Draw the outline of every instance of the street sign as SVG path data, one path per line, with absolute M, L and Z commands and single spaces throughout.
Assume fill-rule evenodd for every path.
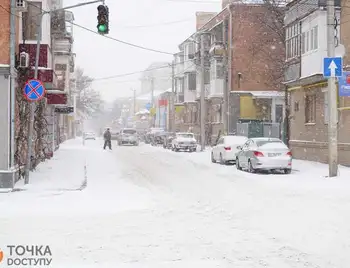
M 32 79 L 27 81 L 23 89 L 23 92 L 26 99 L 33 102 L 39 101 L 45 96 L 45 92 L 46 90 L 44 86 L 40 80 L 34 79 Z
M 74 113 L 74 107 L 56 107 L 55 109 L 55 113 L 66 114 Z
M 147 103 L 145 106 L 146 109 L 149 110 L 152 108 L 152 104 L 151 103 Z
M 339 92 L 339 96 L 342 97 L 349 97 L 350 95 L 350 72 L 343 72 L 343 76 L 338 78 Z
M 342 61 L 342 57 L 334 57 L 332 58 L 324 58 L 323 63 L 323 76 L 326 77 L 341 77 L 342 75 L 342 68 L 343 66 Z

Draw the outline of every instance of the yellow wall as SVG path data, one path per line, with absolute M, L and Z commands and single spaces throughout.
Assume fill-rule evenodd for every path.
M 240 118 L 245 119 L 256 119 L 256 108 L 252 96 L 240 96 Z

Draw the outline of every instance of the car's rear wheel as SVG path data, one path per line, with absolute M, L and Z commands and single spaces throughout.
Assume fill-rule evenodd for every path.
M 255 173 L 256 171 L 253 167 L 250 159 L 248 162 L 248 171 L 251 173 Z
M 292 170 L 290 169 L 285 169 L 284 172 L 286 174 L 291 174 Z

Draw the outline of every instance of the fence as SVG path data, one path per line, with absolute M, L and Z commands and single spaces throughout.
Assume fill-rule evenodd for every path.
M 280 129 L 281 129 L 280 123 L 255 122 L 246 122 L 242 123 L 237 123 L 237 135 L 244 136 L 249 137 L 247 138 L 266 137 L 277 138 L 281 138 L 281 133 Z

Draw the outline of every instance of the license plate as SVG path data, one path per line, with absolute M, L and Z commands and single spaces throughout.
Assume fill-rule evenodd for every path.
M 268 156 L 271 157 L 279 156 L 282 154 L 278 153 L 268 153 Z

